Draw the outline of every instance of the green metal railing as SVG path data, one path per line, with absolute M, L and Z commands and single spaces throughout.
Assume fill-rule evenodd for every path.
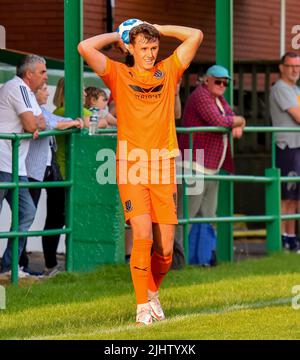
M 188 211 L 188 197 L 186 194 L 186 184 L 185 180 L 190 178 L 197 179 L 197 177 L 203 179 L 203 175 L 178 175 L 177 178 L 182 179 L 183 187 L 183 218 L 178 221 L 183 227 L 185 255 L 188 262 L 188 225 L 195 223 L 205 223 L 212 222 L 217 224 L 218 228 L 217 254 L 220 261 L 233 261 L 233 229 L 232 224 L 235 222 L 265 222 L 267 235 L 267 252 L 270 253 L 281 250 L 281 220 L 287 220 L 300 219 L 300 214 L 281 214 L 281 182 L 300 182 L 300 176 L 294 177 L 280 177 L 280 170 L 276 168 L 275 161 L 275 133 L 282 132 L 300 132 L 299 128 L 277 127 L 246 127 L 244 130 L 245 133 L 259 132 L 272 133 L 271 168 L 265 170 L 265 176 L 231 175 L 204 175 L 204 180 L 217 180 L 221 182 L 225 182 L 231 185 L 226 188 L 226 193 L 221 195 L 221 199 L 227 199 L 219 204 L 221 210 L 218 212 L 223 215 L 228 213 L 228 216 L 219 216 L 215 218 L 190 218 Z M 266 206 L 265 215 L 247 216 L 233 216 L 233 182 L 252 182 L 265 184 L 266 188 L 265 198 Z M 229 132 L 232 142 L 232 134 L 227 128 L 215 127 L 189 127 L 187 128 L 177 128 L 177 133 L 185 133 L 189 134 L 189 148 L 192 149 L 193 139 L 193 133 L 198 132 Z M 220 226 L 228 224 L 232 226 L 225 228 L 225 233 Z M 229 203 L 230 213 L 226 212 Z M 191 155 L 189 160 L 192 161 Z M 189 168 L 192 169 L 192 164 Z
M 23 183 L 19 181 L 18 171 L 19 159 L 19 153 L 18 149 L 21 141 L 25 139 L 32 139 L 32 134 L 27 133 L 21 134 L 0 134 L 0 139 L 9 140 L 12 142 L 12 182 L 0 182 L 0 189 L 10 189 L 12 192 L 12 212 L 11 231 L 7 232 L 0 232 L 0 238 L 8 238 L 12 239 L 12 244 L 11 283 L 18 284 L 18 244 L 20 236 L 48 236 L 62 234 L 66 234 L 66 271 L 72 271 L 72 242 L 71 238 L 72 232 L 73 208 L 72 204 L 73 184 L 73 158 L 72 154 L 73 142 L 73 138 L 72 134 L 81 131 L 77 129 L 69 129 L 71 130 L 57 131 L 54 130 L 41 132 L 39 135 L 40 138 L 52 135 L 58 136 L 67 135 L 67 147 L 68 155 L 66 167 L 67 167 L 67 180 L 63 181 L 43 182 L 35 182 Z M 18 231 L 19 227 L 19 216 L 18 212 L 19 206 L 19 188 L 45 188 L 48 187 L 66 187 L 66 221 L 64 229 L 57 229 L 34 231 Z
M 67 135 L 67 179 L 63 181 L 25 183 L 19 182 L 18 171 L 18 165 L 19 161 L 18 150 L 20 143 L 23 139 L 32 139 L 32 134 L 0 134 L 0 139 L 10 140 L 12 144 L 12 182 L 0 183 L 0 189 L 10 189 L 12 193 L 12 213 L 11 232 L 0 232 L 0 238 L 11 238 L 13 242 L 12 247 L 12 272 L 11 281 L 16 285 L 18 281 L 18 242 L 20 236 L 47 236 L 61 234 L 66 234 L 66 271 L 73 271 L 73 265 L 72 227 L 73 221 L 73 174 L 74 162 L 73 158 L 74 134 L 80 132 L 77 128 L 63 131 L 46 131 L 40 133 L 40 137 L 52 135 L 60 136 Z M 267 238 L 267 249 L 268 253 L 281 250 L 281 238 L 280 225 L 282 220 L 300 219 L 300 214 L 293 214 L 281 215 L 280 205 L 281 199 L 280 182 L 300 182 L 300 176 L 294 177 L 280 177 L 280 170 L 275 167 L 275 132 L 298 132 L 300 129 L 294 128 L 254 127 L 245 127 L 244 133 L 259 132 L 267 132 L 272 133 L 272 148 L 271 155 L 272 159 L 271 168 L 265 170 L 265 176 L 239 175 L 204 175 L 206 181 L 217 180 L 229 184 L 230 191 L 224 197 L 230 202 L 233 211 L 233 182 L 252 182 L 265 184 L 266 188 L 265 200 L 266 204 L 265 215 L 243 216 L 235 216 L 226 212 L 228 207 L 220 211 L 221 216 L 210 218 L 190 218 L 188 211 L 188 199 L 185 180 L 191 178 L 196 179 L 200 176 L 188 175 L 178 175 L 177 178 L 182 179 L 184 188 L 183 217 L 178 223 L 184 227 L 184 242 L 186 259 L 188 259 L 188 224 L 211 222 L 224 226 L 231 225 L 235 222 L 266 222 Z M 18 231 L 19 225 L 18 211 L 19 205 L 19 188 L 45 188 L 47 187 L 66 187 L 66 225 L 64 229 L 58 229 L 34 231 Z M 218 245 L 217 252 L 219 261 L 233 261 L 233 228 L 229 226 L 223 234 L 218 227 Z M 198 132 L 228 132 L 232 136 L 228 129 L 217 127 L 196 127 L 192 128 L 177 128 L 177 133 L 189 133 L 190 149 L 192 149 L 193 133 Z M 116 131 L 112 129 L 104 129 L 97 132 L 102 133 L 111 133 Z M 229 205 L 221 201 L 220 206 Z

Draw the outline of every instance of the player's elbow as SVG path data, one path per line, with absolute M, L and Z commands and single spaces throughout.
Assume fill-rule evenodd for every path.
M 195 37 L 197 42 L 199 45 L 199 47 L 201 43 L 202 43 L 204 36 L 203 32 L 201 30 L 197 29 L 194 34 Z
M 86 46 L 85 41 L 82 41 L 78 44 L 77 49 L 78 51 L 81 56 L 83 56 L 85 54 L 86 50 Z

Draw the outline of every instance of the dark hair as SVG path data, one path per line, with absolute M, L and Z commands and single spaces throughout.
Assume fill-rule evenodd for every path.
M 16 75 L 21 78 L 23 78 L 25 75 L 26 71 L 30 70 L 34 71 L 37 63 L 41 63 L 46 64 L 46 60 L 44 58 L 34 54 L 29 54 L 31 55 L 27 55 L 21 58 L 16 67 Z
M 149 24 L 145 23 L 133 27 L 129 34 L 130 38 L 130 43 L 134 45 L 136 37 L 140 34 L 142 34 L 147 41 L 148 42 L 153 42 L 160 39 L 160 34 L 158 30 L 153 26 Z M 125 60 L 125 64 L 129 67 L 133 67 L 134 65 L 134 58 L 131 54 L 127 54 Z
M 96 100 L 101 96 L 105 98 L 109 98 L 108 97 L 106 93 L 103 89 L 97 87 L 91 86 L 86 88 L 85 89 L 86 96 L 85 99 L 85 107 L 87 108 L 91 107 L 91 99 L 96 99 Z
M 286 52 L 282 57 L 280 61 L 281 64 L 284 64 L 287 57 L 288 58 L 296 58 L 298 57 L 299 59 L 300 55 L 295 52 Z
M 140 34 L 142 34 L 147 41 L 148 42 L 152 42 L 160 39 L 160 34 L 158 30 L 153 26 L 149 24 L 145 23 L 133 27 L 129 34 L 130 36 L 130 43 L 133 44 L 134 44 L 136 37 Z

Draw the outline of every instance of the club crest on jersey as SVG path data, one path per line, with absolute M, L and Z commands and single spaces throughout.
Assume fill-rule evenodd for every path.
M 127 200 L 126 202 L 125 200 L 125 208 L 126 212 L 131 212 L 133 209 L 132 205 L 131 200 Z
M 164 74 L 161 70 L 157 69 L 154 74 L 154 77 L 157 79 L 161 79 L 164 75 Z

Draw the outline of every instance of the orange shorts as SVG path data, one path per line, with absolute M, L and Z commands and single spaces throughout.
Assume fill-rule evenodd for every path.
M 175 159 L 167 159 L 154 162 L 134 162 L 123 160 L 118 160 L 116 165 L 118 186 L 121 199 L 124 210 L 125 219 L 128 224 L 131 218 L 139 215 L 150 214 L 153 223 L 170 224 L 177 224 L 177 190 L 175 168 Z

